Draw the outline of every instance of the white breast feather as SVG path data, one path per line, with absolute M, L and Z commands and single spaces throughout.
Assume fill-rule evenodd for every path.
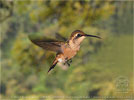
M 60 62 L 64 61 L 60 58 L 57 60 Z

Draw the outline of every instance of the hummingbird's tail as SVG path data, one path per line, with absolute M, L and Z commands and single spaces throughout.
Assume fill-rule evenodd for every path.
M 54 60 L 53 65 L 49 68 L 48 73 L 55 67 L 58 62 L 57 60 Z

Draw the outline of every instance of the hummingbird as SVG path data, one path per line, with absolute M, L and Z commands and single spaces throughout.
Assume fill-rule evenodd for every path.
M 93 37 L 101 39 L 101 37 L 93 35 L 86 34 L 82 31 L 80 30 L 76 30 L 74 31 L 73 31 L 70 37 L 70 38 L 65 41 L 60 41 L 52 39 L 44 39 L 46 38 L 38 39 L 34 39 L 30 38 L 31 41 L 38 46 L 46 50 L 52 51 L 57 53 L 56 54 L 56 55 L 53 62 L 51 67 L 49 68 L 48 73 L 56 66 L 56 64 L 60 62 L 68 65 L 69 67 L 71 62 L 72 62 L 72 58 L 77 54 L 80 49 L 80 45 L 85 38 L 88 37 Z

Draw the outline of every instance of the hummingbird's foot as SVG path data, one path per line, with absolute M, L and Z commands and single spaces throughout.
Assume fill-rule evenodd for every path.
M 70 63 L 68 62 L 66 62 L 69 67 L 70 67 Z
M 70 58 L 69 63 L 72 63 L 72 59 L 71 60 Z
M 72 59 L 67 60 L 69 59 L 67 57 L 65 60 L 64 66 L 66 63 L 69 67 L 70 65 L 71 62 L 72 64 Z
M 70 66 L 70 64 L 67 60 L 64 64 L 64 65 L 68 64 L 66 65 Z
M 71 59 L 66 62 L 69 67 L 72 62 L 72 59 Z

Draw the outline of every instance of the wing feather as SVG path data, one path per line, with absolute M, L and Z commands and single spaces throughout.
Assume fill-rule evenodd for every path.
M 61 45 L 65 42 L 54 40 L 55 39 L 45 38 L 39 38 L 37 39 L 29 37 L 32 42 L 42 48 L 46 50 L 48 50 L 60 53 L 61 51 L 62 53 Z

